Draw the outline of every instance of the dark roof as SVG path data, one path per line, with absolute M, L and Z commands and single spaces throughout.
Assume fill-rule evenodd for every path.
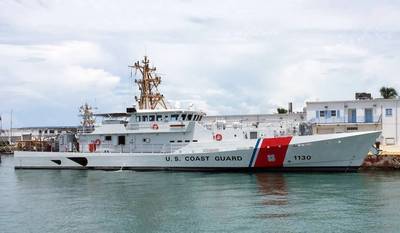
M 102 113 L 92 114 L 95 116 L 110 117 L 126 117 L 132 115 L 130 114 L 125 112 L 121 112 L 119 113 Z

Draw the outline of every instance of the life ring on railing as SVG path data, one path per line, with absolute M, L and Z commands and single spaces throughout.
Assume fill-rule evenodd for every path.
M 101 144 L 101 140 L 100 139 L 96 139 L 94 142 L 95 145 L 100 145 Z
M 222 139 L 222 135 L 220 134 L 216 134 L 215 137 L 216 142 L 217 141 L 221 141 Z
M 151 128 L 154 130 L 158 130 L 159 128 L 158 124 L 156 123 L 155 123 L 151 125 Z

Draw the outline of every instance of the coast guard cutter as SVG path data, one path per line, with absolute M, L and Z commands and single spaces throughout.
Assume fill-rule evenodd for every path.
M 156 68 L 151 66 L 146 55 L 141 62 L 137 62 L 130 67 L 140 72 L 141 78 L 135 81 L 140 89 L 140 96 L 136 98 L 137 104 L 135 108 L 128 108 L 125 113 L 111 114 L 98 114 L 103 117 L 102 125 L 94 127 L 87 105 L 82 110 L 86 116 L 83 123 L 84 130 L 76 136 L 77 140 L 69 146 L 64 142 L 68 137 L 60 139 L 60 152 L 38 152 L 16 151 L 14 160 L 16 169 L 118 169 L 151 170 L 220 171 L 355 171 L 359 168 L 373 143 L 381 132 L 365 132 L 300 136 L 290 136 L 268 137 L 260 133 L 262 129 L 235 125 L 231 127 L 223 127 L 203 123 L 204 112 L 191 109 L 178 109 L 170 108 L 164 97 L 157 89 L 162 79 L 155 73 Z

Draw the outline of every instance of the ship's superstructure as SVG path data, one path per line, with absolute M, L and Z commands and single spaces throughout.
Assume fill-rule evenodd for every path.
M 178 170 L 244 170 L 248 171 L 261 170 L 322 170 L 345 171 L 355 170 L 360 166 L 370 147 L 381 132 L 372 132 L 303 136 L 280 136 L 272 135 L 267 127 L 263 128 L 258 125 L 245 125 L 238 122 L 228 126 L 217 121 L 213 124 L 203 122 L 204 112 L 191 109 L 180 109 L 168 108 L 166 99 L 158 90 L 158 86 L 161 82 L 161 78 L 155 74 L 156 68 L 150 66 L 150 60 L 146 57 L 140 62 L 136 62 L 132 68 L 140 71 L 141 79 L 134 81 L 138 84 L 140 95 L 137 99 L 137 108 L 128 108 L 126 113 L 108 113 L 96 115 L 104 118 L 100 126 L 93 127 L 93 131 L 85 131 L 78 136 L 78 141 L 75 146 L 60 147 L 61 152 L 15 152 L 15 168 L 32 168 L 111 169 L 127 169 L 144 170 L 155 169 Z M 87 115 L 88 106 L 81 109 Z M 87 120 L 93 123 L 91 114 Z

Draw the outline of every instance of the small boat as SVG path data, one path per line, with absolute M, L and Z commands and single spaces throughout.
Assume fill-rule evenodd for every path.
M 251 172 L 262 171 L 329 171 L 344 172 L 357 171 L 375 140 L 380 135 L 380 131 L 300 136 L 289 136 L 267 137 L 263 132 L 262 128 L 247 127 L 243 126 L 227 127 L 217 124 L 213 125 L 204 124 L 203 120 L 205 113 L 199 110 L 170 108 L 163 96 L 157 89 L 162 79 L 155 73 L 156 67 L 150 67 L 149 59 L 145 56 L 141 62 L 137 62 L 131 67 L 141 73 L 141 79 L 135 80 L 141 93 L 136 99 L 137 105 L 123 113 L 114 113 L 96 114 L 104 118 L 102 124 L 98 126 L 94 126 L 93 116 L 88 105 L 82 107 L 83 117 L 83 130 L 77 136 L 77 141 L 60 142 L 60 150 L 56 152 L 41 152 L 15 151 L 14 157 L 15 169 L 87 169 L 120 170 L 128 169 L 139 170 L 209 171 L 247 171 Z

